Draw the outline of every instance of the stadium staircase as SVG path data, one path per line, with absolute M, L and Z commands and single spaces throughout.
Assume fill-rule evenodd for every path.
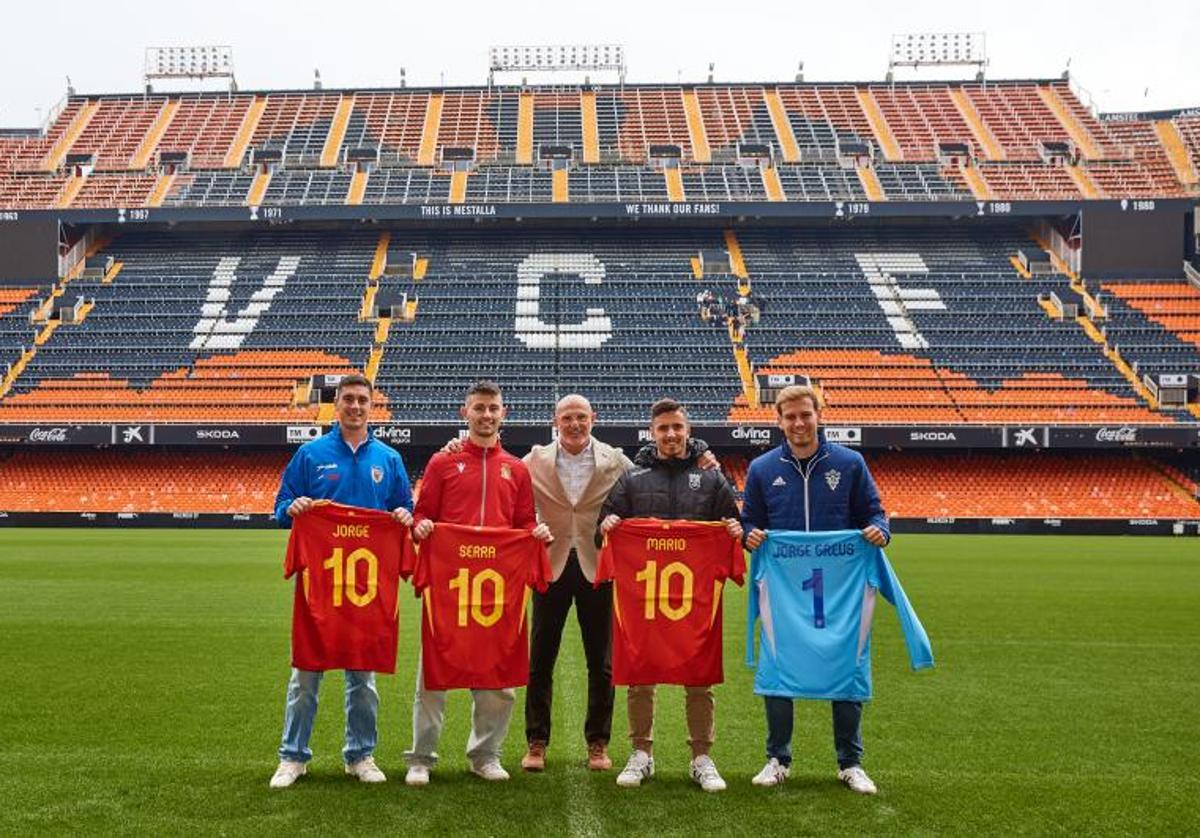
M 224 159 L 224 168 L 237 168 L 241 166 L 247 150 L 262 118 L 266 108 L 267 98 L 261 95 L 255 97 L 244 117 L 241 125 Z
M 982 149 L 987 160 L 994 161 L 1006 159 L 1005 151 L 984 122 L 962 87 L 950 90 L 950 96 L 957 110 L 970 127 L 972 135 L 978 145 Z
M 1058 90 L 1053 85 L 1043 85 L 1038 87 L 1038 95 L 1058 120 L 1084 159 L 1089 160 L 1097 160 L 1103 156 L 1101 149 L 1094 141 L 1085 127 L 1070 110 L 1059 94 Z
M 585 165 L 592 165 L 600 162 L 599 128 L 596 101 L 596 95 L 594 90 L 583 90 L 581 94 L 581 126 L 582 160 Z
M 759 400 L 757 383 L 753 373 L 752 365 L 744 342 L 744 327 L 735 325 L 735 321 L 731 319 L 728 324 L 728 333 L 731 341 L 734 358 L 742 388 L 742 395 L 749 406 L 758 406 Z M 724 241 L 729 258 L 731 271 L 738 281 L 737 292 L 739 298 L 749 299 L 752 294 L 752 284 L 735 231 L 727 228 L 724 232 Z
M 856 168 L 856 172 L 868 200 L 875 201 L 885 200 L 885 194 L 878 176 L 873 168 L 869 166 L 860 166 Z
M 866 116 L 872 132 L 881 151 L 886 161 L 895 161 L 903 159 L 903 154 L 888 124 L 872 91 L 862 88 L 856 90 L 859 102 Z
M 150 164 L 151 158 L 180 108 L 180 101 L 176 99 L 168 99 L 163 104 L 153 123 L 135 152 L 130 164 L 130 168 L 143 171 Z
M 246 204 L 249 206 L 261 206 L 272 179 L 272 172 L 264 169 L 257 172 L 246 198 Z
M 435 161 L 439 131 L 439 125 L 441 118 L 444 100 L 444 96 L 439 93 L 434 93 L 429 97 L 424 119 L 424 124 L 421 134 L 421 140 L 417 158 L 418 165 L 425 166 L 433 165 Z
M 689 137 L 691 142 L 692 152 L 692 160 L 696 163 L 710 163 L 712 158 L 703 117 L 695 90 L 685 88 L 682 93 Z
M 49 151 L 42 163 L 43 171 L 53 172 L 59 169 L 73 145 L 83 133 L 101 106 L 101 102 L 97 100 L 89 100 L 76 112 L 64 131 Z
M 340 154 L 346 134 L 350 115 L 354 106 L 354 94 L 341 94 L 331 126 L 323 147 L 320 159 L 320 166 L 328 168 L 338 165 Z
M 1159 120 L 1154 123 L 1155 132 L 1166 152 L 1179 181 L 1186 186 L 1194 186 L 1199 180 L 1196 168 L 1189 157 L 1185 143 L 1177 126 L 1170 120 Z
M 765 100 L 768 108 L 773 130 L 778 140 L 784 163 L 798 163 L 801 159 L 801 153 L 789 120 L 788 115 L 777 88 L 773 88 L 765 92 Z

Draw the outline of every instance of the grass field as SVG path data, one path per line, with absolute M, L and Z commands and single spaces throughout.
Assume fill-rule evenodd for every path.
M 348 832 L 608 835 L 948 833 L 1175 834 L 1200 832 L 1200 763 L 1196 719 L 1200 703 L 1200 553 L 1195 539 L 901 536 L 888 551 L 932 640 L 939 667 L 931 673 L 910 673 L 893 611 L 880 609 L 874 656 L 876 700 L 865 713 L 866 765 L 881 789 L 874 799 L 852 795 L 835 781 L 828 704 L 800 703 L 792 780 L 780 789 L 756 789 L 748 782 L 763 762 L 764 721 L 743 658 L 745 592 L 733 589 L 726 601 L 726 683 L 718 688 L 716 761 L 730 785 L 724 794 L 706 795 L 689 782 L 681 693 L 667 688 L 659 698 L 655 778 L 640 790 L 618 790 L 613 775 L 584 770 L 582 653 L 573 623 L 568 625 L 556 688 L 555 736 L 544 775 L 522 775 L 523 723 L 518 708 L 504 756 L 515 777 L 507 785 L 488 785 L 465 773 L 467 694 L 452 693 L 440 767 L 428 789 L 405 788 L 401 753 L 410 743 L 415 601 L 404 596 L 399 674 L 382 678 L 379 763 L 392 779 L 381 787 L 353 783 L 341 770 L 341 675 L 331 674 L 323 688 L 310 775 L 289 791 L 270 792 L 288 665 L 291 586 L 280 578 L 284 534 L 276 532 L 2 530 L 0 539 L 0 834 L 263 834 Z M 613 752 L 619 762 L 627 756 L 623 693 L 619 690 Z

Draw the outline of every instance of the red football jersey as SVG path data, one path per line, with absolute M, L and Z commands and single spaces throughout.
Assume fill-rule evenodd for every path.
M 688 686 L 706 686 L 723 682 L 722 629 L 722 592 L 726 578 L 742 584 L 745 571 L 744 553 L 739 540 L 729 536 L 724 523 L 647 519 L 627 519 L 608 534 L 600 554 L 596 584 L 613 579 L 613 683 L 617 685 L 677 684 Z
M 285 559 L 285 579 L 299 572 L 294 601 L 292 636 L 292 665 L 303 670 L 355 669 L 389 673 L 395 672 L 398 626 L 398 589 L 400 577 L 409 575 L 402 562 L 409 530 L 391 519 L 390 513 L 318 501 L 309 511 L 294 518 Z
M 529 672 L 528 630 L 526 616 L 530 586 L 544 592 L 552 574 L 545 546 L 526 530 L 467 526 L 439 522 L 430 536 L 419 544 L 413 584 L 423 597 L 422 658 L 425 688 L 433 691 L 460 688 L 497 689 L 526 685 Z

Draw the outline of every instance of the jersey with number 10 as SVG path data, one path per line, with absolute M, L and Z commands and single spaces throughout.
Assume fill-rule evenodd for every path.
M 398 588 L 400 577 L 408 573 L 402 562 L 409 530 L 393 520 L 389 513 L 319 500 L 311 509 L 295 518 L 289 539 L 285 563 L 285 578 L 301 573 L 294 598 L 292 640 L 292 665 L 303 670 L 355 669 L 391 673 L 395 670 L 398 628 Z
M 761 620 L 761 641 L 754 688 L 759 695 L 840 700 L 866 700 L 871 698 L 870 638 L 877 591 L 896 607 L 913 669 L 932 667 L 933 660 L 928 638 L 883 551 L 867 542 L 859 531 L 797 532 L 772 530 L 753 555 L 747 633 L 747 664 L 754 665 L 754 623 Z
M 613 684 L 620 685 L 676 684 L 688 686 L 706 686 L 723 682 L 722 631 L 722 593 L 725 580 L 732 579 L 740 585 L 746 568 L 741 542 L 729 535 L 723 522 L 704 522 L 628 518 L 608 534 L 599 558 L 596 584 L 613 579 Z
M 425 689 L 434 690 L 463 688 L 500 689 L 527 684 L 529 672 L 529 646 L 526 613 L 531 587 L 544 592 L 552 574 L 545 545 L 523 529 L 468 526 L 438 522 L 432 534 L 420 544 L 412 584 L 423 597 L 422 662 Z

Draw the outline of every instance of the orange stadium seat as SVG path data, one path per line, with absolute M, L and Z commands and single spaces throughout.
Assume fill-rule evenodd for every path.
M 228 451 L 218 450 L 188 451 L 18 451 L 0 463 L 0 509 L 12 512 L 138 512 L 271 513 L 282 470 L 291 456 L 291 451 Z
M 895 517 L 1128 518 L 1195 518 L 1200 516 L 1200 503 L 1158 469 L 1144 460 L 1097 454 L 1062 454 L 1042 452 L 1034 456 L 1013 457 L 1001 454 L 965 453 L 868 452 L 867 458 L 888 512 Z

